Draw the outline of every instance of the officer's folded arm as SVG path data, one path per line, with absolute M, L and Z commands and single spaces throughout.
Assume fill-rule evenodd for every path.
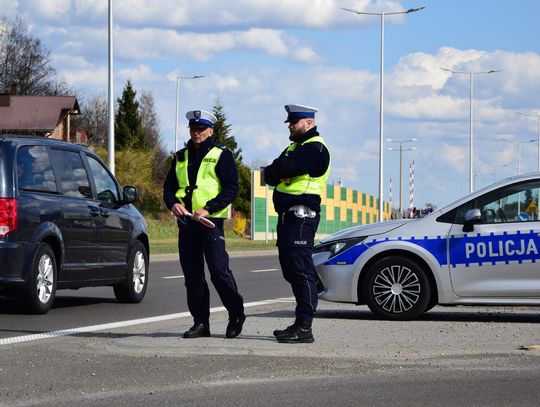
M 280 179 L 274 174 L 273 167 L 272 165 L 265 167 L 263 171 L 263 178 L 265 183 L 271 186 L 276 186 L 280 183 Z

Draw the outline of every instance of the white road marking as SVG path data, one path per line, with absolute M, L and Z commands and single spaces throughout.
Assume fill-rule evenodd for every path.
M 161 277 L 164 279 L 177 279 L 184 278 L 184 276 L 182 275 L 178 275 L 180 276 L 171 276 Z
M 49 332 L 0 339 L 0 346 L 51 338 L 80 334 L 124 327 L 151 323 L 183 318 L 192 316 L 189 312 L 182 312 L 138 319 L 101 324 Z M 279 298 L 254 302 L 244 304 L 244 308 L 248 308 L 253 307 L 273 304 L 290 302 L 292 298 Z M 226 311 L 225 307 L 217 307 L 209 309 L 211 313 Z
M 255 273 L 270 272 L 279 271 L 279 269 L 261 269 L 259 270 L 252 270 L 249 272 Z

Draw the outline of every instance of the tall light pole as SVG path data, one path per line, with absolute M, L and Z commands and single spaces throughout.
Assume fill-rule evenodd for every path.
M 473 158 L 474 154 L 473 145 L 473 76 L 480 74 L 489 74 L 498 72 L 502 71 L 500 69 L 485 71 L 457 71 L 442 67 L 440 68 L 444 70 L 452 73 L 453 74 L 469 74 L 470 90 L 470 111 L 469 113 L 470 117 L 469 148 L 469 191 L 471 194 L 474 190 Z
M 532 139 L 524 141 L 517 141 L 510 139 L 504 138 L 499 139 L 503 141 L 509 142 L 518 146 L 518 150 L 517 171 L 517 175 L 521 175 L 521 145 L 534 142 L 536 141 L 536 139 Z
M 393 151 L 399 151 L 399 204 L 399 208 L 400 216 L 402 216 L 402 157 L 403 151 L 411 151 L 417 149 L 414 147 L 403 149 L 403 144 L 409 142 L 414 142 L 418 140 L 415 137 L 410 139 L 404 140 L 386 139 L 387 142 L 392 142 L 399 143 L 399 149 L 392 148 L 388 148 L 388 150 Z
M 517 112 L 518 115 L 534 117 L 538 118 L 537 119 L 538 131 L 537 130 L 538 152 L 538 170 L 540 173 L 540 113 L 527 113 Z
M 384 17 L 388 15 L 409 14 L 423 9 L 426 7 L 420 7 L 418 8 L 413 8 L 403 11 L 381 13 L 367 12 L 362 12 L 345 8 L 341 9 L 360 15 L 375 15 L 380 16 L 381 25 L 380 44 L 380 97 L 379 132 L 379 186 L 378 190 L 379 210 L 379 221 L 383 221 L 383 167 L 384 169 L 383 154 L 384 130 L 383 131 L 384 115 Z
M 202 78 L 205 76 L 203 75 L 195 75 L 193 76 L 176 76 L 176 99 L 175 120 L 175 147 L 174 152 L 178 151 L 178 129 L 179 109 L 179 83 L 180 79 L 197 79 Z
M 108 158 L 110 171 L 115 175 L 115 151 L 114 122 L 114 105 L 113 82 L 113 13 L 112 0 L 108 0 L 108 5 Z

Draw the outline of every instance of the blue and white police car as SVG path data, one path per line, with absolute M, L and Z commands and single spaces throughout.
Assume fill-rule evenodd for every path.
M 423 218 L 391 221 L 349 228 L 323 239 L 315 246 L 313 258 L 319 279 L 319 298 L 330 301 L 366 304 L 378 317 L 394 320 L 412 320 L 438 304 L 453 305 L 495 304 L 502 305 L 540 305 L 540 222 L 539 218 L 540 172 L 506 179 L 469 195 Z

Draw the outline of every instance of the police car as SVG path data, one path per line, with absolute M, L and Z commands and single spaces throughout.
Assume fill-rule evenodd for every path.
M 506 179 L 469 195 L 421 219 L 404 219 L 354 227 L 341 231 L 322 240 L 315 246 L 313 258 L 319 279 L 319 297 L 324 300 L 365 304 L 379 317 L 394 320 L 412 320 L 437 304 L 452 305 L 493 304 L 504 305 L 540 305 L 540 226 L 538 202 L 540 191 L 540 172 Z

